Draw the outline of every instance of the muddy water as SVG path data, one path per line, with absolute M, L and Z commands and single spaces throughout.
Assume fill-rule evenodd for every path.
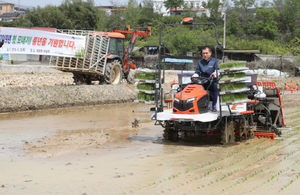
M 90 107 L 82 107 L 0 115 L 0 194 L 127 194 L 269 194 L 294 194 L 295 190 L 300 190 L 300 176 L 300 138 L 297 128 L 290 130 L 284 130 L 283 138 L 277 138 L 273 140 L 257 138 L 227 146 L 223 146 L 212 141 L 201 142 L 196 138 L 183 138 L 177 143 L 162 140 L 162 127 L 153 125 L 153 121 L 141 120 L 139 128 L 132 128 L 132 122 L 135 117 L 146 118 L 150 115 L 133 113 L 132 110 L 148 110 L 147 106 L 132 104 L 123 104 L 121 105 L 109 105 Z M 300 115 L 300 110 L 294 109 L 290 112 L 293 117 Z M 209 136 L 206 140 L 210 140 Z

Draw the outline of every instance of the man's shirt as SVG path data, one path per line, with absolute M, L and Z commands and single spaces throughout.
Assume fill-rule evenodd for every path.
M 216 68 L 215 70 L 215 65 L 216 59 L 212 57 L 210 57 L 207 61 L 203 59 L 199 61 L 195 72 L 196 73 L 201 77 L 209 78 L 211 74 L 215 72 Z M 217 61 L 217 69 L 219 69 L 219 65 Z

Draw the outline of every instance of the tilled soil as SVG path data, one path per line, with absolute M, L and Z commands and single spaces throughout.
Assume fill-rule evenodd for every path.
M 300 126 L 299 122 L 300 114 L 299 92 L 292 93 L 285 91 L 283 97 L 284 116 L 287 127 L 282 129 L 283 135 L 274 139 L 256 138 L 224 146 L 215 142 L 214 137 L 206 137 L 206 141 L 200 140 L 196 137 L 188 138 L 183 137 L 177 142 L 167 141 L 162 139 L 163 127 L 154 125 L 153 121 L 149 121 L 149 113 L 131 111 L 147 111 L 150 107 L 140 104 L 121 104 L 66 108 L 60 109 L 8 114 L 1 114 L 0 125 L 0 164 L 6 168 L 0 169 L 0 194 L 104 194 L 244 194 L 298 194 L 300 183 Z M 131 127 L 134 118 L 140 118 L 140 126 L 136 128 Z M 277 82 L 283 83 L 287 81 L 281 80 Z M 265 78 L 268 82 L 273 80 Z
M 0 151 L 1 163 L 6 169 L 0 169 L 0 192 L 7 194 L 54 194 L 103 194 L 295 194 L 299 189 L 300 179 L 300 128 L 299 123 L 296 119 L 300 117 L 300 104 L 297 94 L 288 94 L 284 98 L 295 106 L 284 110 L 286 123 L 288 127 L 284 128 L 282 136 L 274 139 L 256 138 L 224 146 L 214 142 L 213 138 L 207 137 L 205 143 L 196 138 L 181 138 L 178 142 L 166 141 L 162 138 L 163 128 L 148 121 L 141 120 L 139 128 L 131 128 L 132 117 L 145 117 L 148 113 L 132 113 L 132 110 L 147 110 L 150 108 L 139 104 L 124 104 L 62 109 L 53 113 L 49 111 L 37 111 L 41 114 L 27 116 L 26 112 L 12 115 L 4 120 L 0 120 L 0 125 L 5 128 L 0 131 L 1 136 L 2 150 Z

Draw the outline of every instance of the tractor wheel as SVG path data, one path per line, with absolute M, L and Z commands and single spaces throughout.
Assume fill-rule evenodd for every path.
M 222 131 L 221 140 L 221 142 L 224 146 L 225 144 L 234 143 L 235 141 L 235 126 L 233 122 L 232 121 L 227 123 L 227 129 L 225 125 L 224 128 Z
M 134 84 L 135 82 L 136 75 L 135 70 L 131 69 L 130 68 L 127 78 L 127 82 L 130 84 Z
M 122 78 L 122 70 L 121 66 L 120 61 L 116 60 L 112 61 L 111 61 L 106 64 L 105 72 L 104 76 L 105 80 L 108 84 L 119 84 Z

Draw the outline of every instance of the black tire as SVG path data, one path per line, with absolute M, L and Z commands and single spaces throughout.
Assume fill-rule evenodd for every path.
M 120 61 L 116 60 L 111 61 L 107 62 L 105 70 L 104 78 L 107 83 L 110 84 L 119 84 L 122 78 L 122 68 Z
M 130 68 L 127 78 L 127 82 L 130 84 L 134 84 L 135 83 L 136 75 L 135 70 L 131 69 Z

